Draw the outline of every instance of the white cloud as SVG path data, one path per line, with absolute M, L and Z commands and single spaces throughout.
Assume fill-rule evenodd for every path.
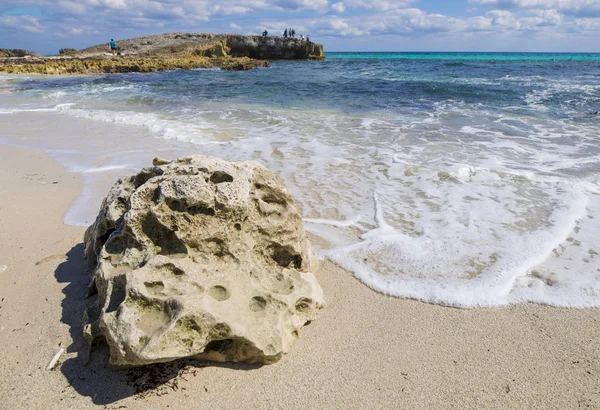
M 29 16 L 0 16 L 0 28 L 5 28 L 19 30 L 23 30 L 27 32 L 34 33 L 41 33 L 44 31 L 42 25 L 37 17 Z
M 574 32 L 593 32 L 600 31 L 600 18 L 583 18 L 575 21 L 569 24 L 568 28 Z M 599 33 L 594 33 L 595 36 Z
M 369 0 L 345 0 L 345 6 L 348 8 L 369 9 L 381 11 L 394 10 L 407 8 L 418 0 L 381 0 L 377 1 Z
M 331 10 L 336 13 L 342 13 L 346 10 L 344 2 L 338 2 L 331 5 Z
M 579 16 L 600 15 L 600 0 L 469 0 L 470 3 L 478 4 L 494 8 L 509 9 L 553 9 L 565 14 L 577 15 Z

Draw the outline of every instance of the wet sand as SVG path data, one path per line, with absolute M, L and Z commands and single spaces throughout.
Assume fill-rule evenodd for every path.
M 0 408 L 284 408 L 600 408 L 600 309 L 574 310 L 527 304 L 494 309 L 461 310 L 384 296 L 359 283 L 351 274 L 324 260 L 319 275 L 328 304 L 318 319 L 303 330 L 293 351 L 276 364 L 262 367 L 228 364 L 212 364 L 191 360 L 127 370 L 112 370 L 108 364 L 107 349 L 101 345 L 93 348 L 90 363 L 85 364 L 88 348 L 81 334 L 81 316 L 89 277 L 85 275 L 82 240 L 85 228 L 65 226 L 61 218 L 81 189 L 81 175 L 67 172 L 41 151 L 0 145 L 0 380 Z M 54 371 L 45 370 L 54 353 L 61 347 L 67 349 Z

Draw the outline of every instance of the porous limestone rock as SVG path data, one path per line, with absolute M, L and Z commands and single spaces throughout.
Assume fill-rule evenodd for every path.
M 289 350 L 298 336 L 299 329 L 312 320 L 324 303 L 322 290 L 315 278 L 318 264 L 303 229 L 302 220 L 287 189 L 278 177 L 256 162 L 234 163 L 203 156 L 193 156 L 170 161 L 155 159 L 153 167 L 145 168 L 135 176 L 119 179 L 103 202 L 97 221 L 85 232 L 85 257 L 94 264 L 90 294 L 95 300 L 84 316 L 85 333 L 89 342 L 98 337 L 104 337 L 110 347 L 111 363 L 117 366 L 134 366 L 189 357 L 218 361 L 237 361 L 268 364 L 276 361 Z

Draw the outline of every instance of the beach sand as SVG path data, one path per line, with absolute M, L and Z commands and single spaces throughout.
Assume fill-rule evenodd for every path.
M 461 310 L 384 296 L 369 289 L 347 272 L 323 260 L 318 277 L 329 303 L 318 319 L 302 330 L 294 349 L 277 364 L 262 367 L 185 361 L 127 370 L 111 370 L 105 346 L 94 347 L 90 362 L 86 366 L 87 346 L 81 334 L 81 319 L 88 280 L 82 255 L 83 227 L 64 226 L 62 216 L 81 188 L 81 175 L 66 172 L 44 152 L 0 145 L 0 408 L 84 408 L 100 406 L 108 408 L 513 408 L 600 408 L 600 309 L 572 310 L 529 304 L 492 309 Z M 60 347 L 67 349 L 54 370 L 45 370 L 50 360 Z

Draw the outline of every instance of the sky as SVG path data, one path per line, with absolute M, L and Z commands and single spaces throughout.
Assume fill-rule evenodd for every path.
M 600 52 L 600 0 L 322 0 L 224 0 L 220 1 L 198 0 L 0 0 L 0 48 L 23 48 L 46 54 L 56 54 L 60 48 L 82 48 L 108 42 L 112 37 L 117 40 L 175 31 L 249 34 L 256 35 L 267 29 L 270 35 L 282 35 L 285 28 L 293 27 L 297 34 L 309 34 L 312 41 L 323 44 L 326 51 L 471 51 L 588 52 Z

